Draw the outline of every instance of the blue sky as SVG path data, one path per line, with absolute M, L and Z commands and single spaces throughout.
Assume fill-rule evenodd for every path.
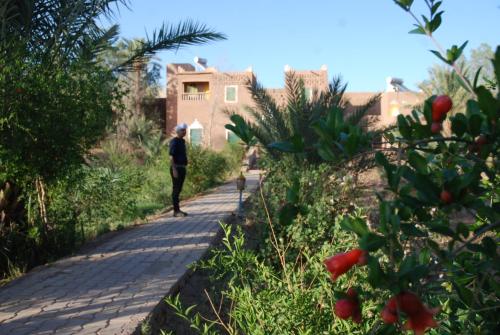
M 175 23 L 187 19 L 199 21 L 227 35 L 228 40 L 201 46 L 195 46 L 173 53 L 164 52 L 159 55 L 162 64 L 174 62 L 192 62 L 195 55 L 207 58 L 210 65 L 222 71 L 241 71 L 251 65 L 260 82 L 267 87 L 281 87 L 283 83 L 283 70 L 285 63 L 298 70 L 319 69 L 322 64 L 328 65 L 329 77 L 339 74 L 349 83 L 348 91 L 379 91 L 385 89 L 385 77 L 390 76 L 403 78 L 407 86 L 414 89 L 417 83 L 426 78 L 428 68 L 439 61 L 427 50 L 435 48 L 425 36 L 407 34 L 413 23 L 412 18 L 390 0 L 255 0 L 251 1 L 225 0 L 203 1 L 131 0 L 130 9 L 121 8 L 117 19 L 121 26 L 121 35 L 126 38 L 143 37 L 164 22 Z M 468 51 L 485 41 L 495 48 L 500 42 L 500 0 L 445 0 L 442 7 L 445 11 L 443 24 L 436 34 L 436 38 L 446 47 L 469 40 Z M 423 0 L 415 0 L 417 12 L 423 13 Z

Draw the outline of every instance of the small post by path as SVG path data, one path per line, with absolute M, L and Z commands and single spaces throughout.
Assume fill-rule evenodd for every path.
M 240 218 L 243 217 L 243 206 L 242 195 L 244 188 L 245 190 L 246 179 L 243 174 L 244 173 L 240 172 L 240 176 L 237 178 L 236 183 L 237 188 L 239 191 L 239 198 L 238 215 Z

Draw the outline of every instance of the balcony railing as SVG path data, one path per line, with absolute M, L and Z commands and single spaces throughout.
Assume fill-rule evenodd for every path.
M 206 92 L 202 92 L 200 93 L 182 93 L 182 97 L 181 97 L 183 101 L 203 101 L 208 100 L 208 93 Z

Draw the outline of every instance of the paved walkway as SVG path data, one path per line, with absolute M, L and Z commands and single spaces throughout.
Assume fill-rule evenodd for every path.
M 223 185 L 210 193 L 183 204 L 182 208 L 191 215 L 185 218 L 173 218 L 170 213 L 165 217 L 123 232 L 84 254 L 60 260 L 49 266 L 40 267 L 0 289 L 0 334 L 17 335 L 56 334 L 131 334 L 142 320 L 148 315 L 186 271 L 188 265 L 197 260 L 203 255 L 220 229 L 219 221 L 236 209 L 239 195 L 234 182 Z M 247 175 L 247 191 L 255 190 L 258 183 L 258 173 Z M 250 194 L 245 192 L 245 198 Z

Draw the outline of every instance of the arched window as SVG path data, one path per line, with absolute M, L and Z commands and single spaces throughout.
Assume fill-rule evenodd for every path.
M 203 142 L 203 127 L 201 123 L 196 119 L 195 119 L 193 123 L 189 126 L 189 140 L 192 145 L 201 145 Z
M 228 143 L 238 143 L 240 140 L 240 138 L 230 130 L 226 129 L 226 139 Z

